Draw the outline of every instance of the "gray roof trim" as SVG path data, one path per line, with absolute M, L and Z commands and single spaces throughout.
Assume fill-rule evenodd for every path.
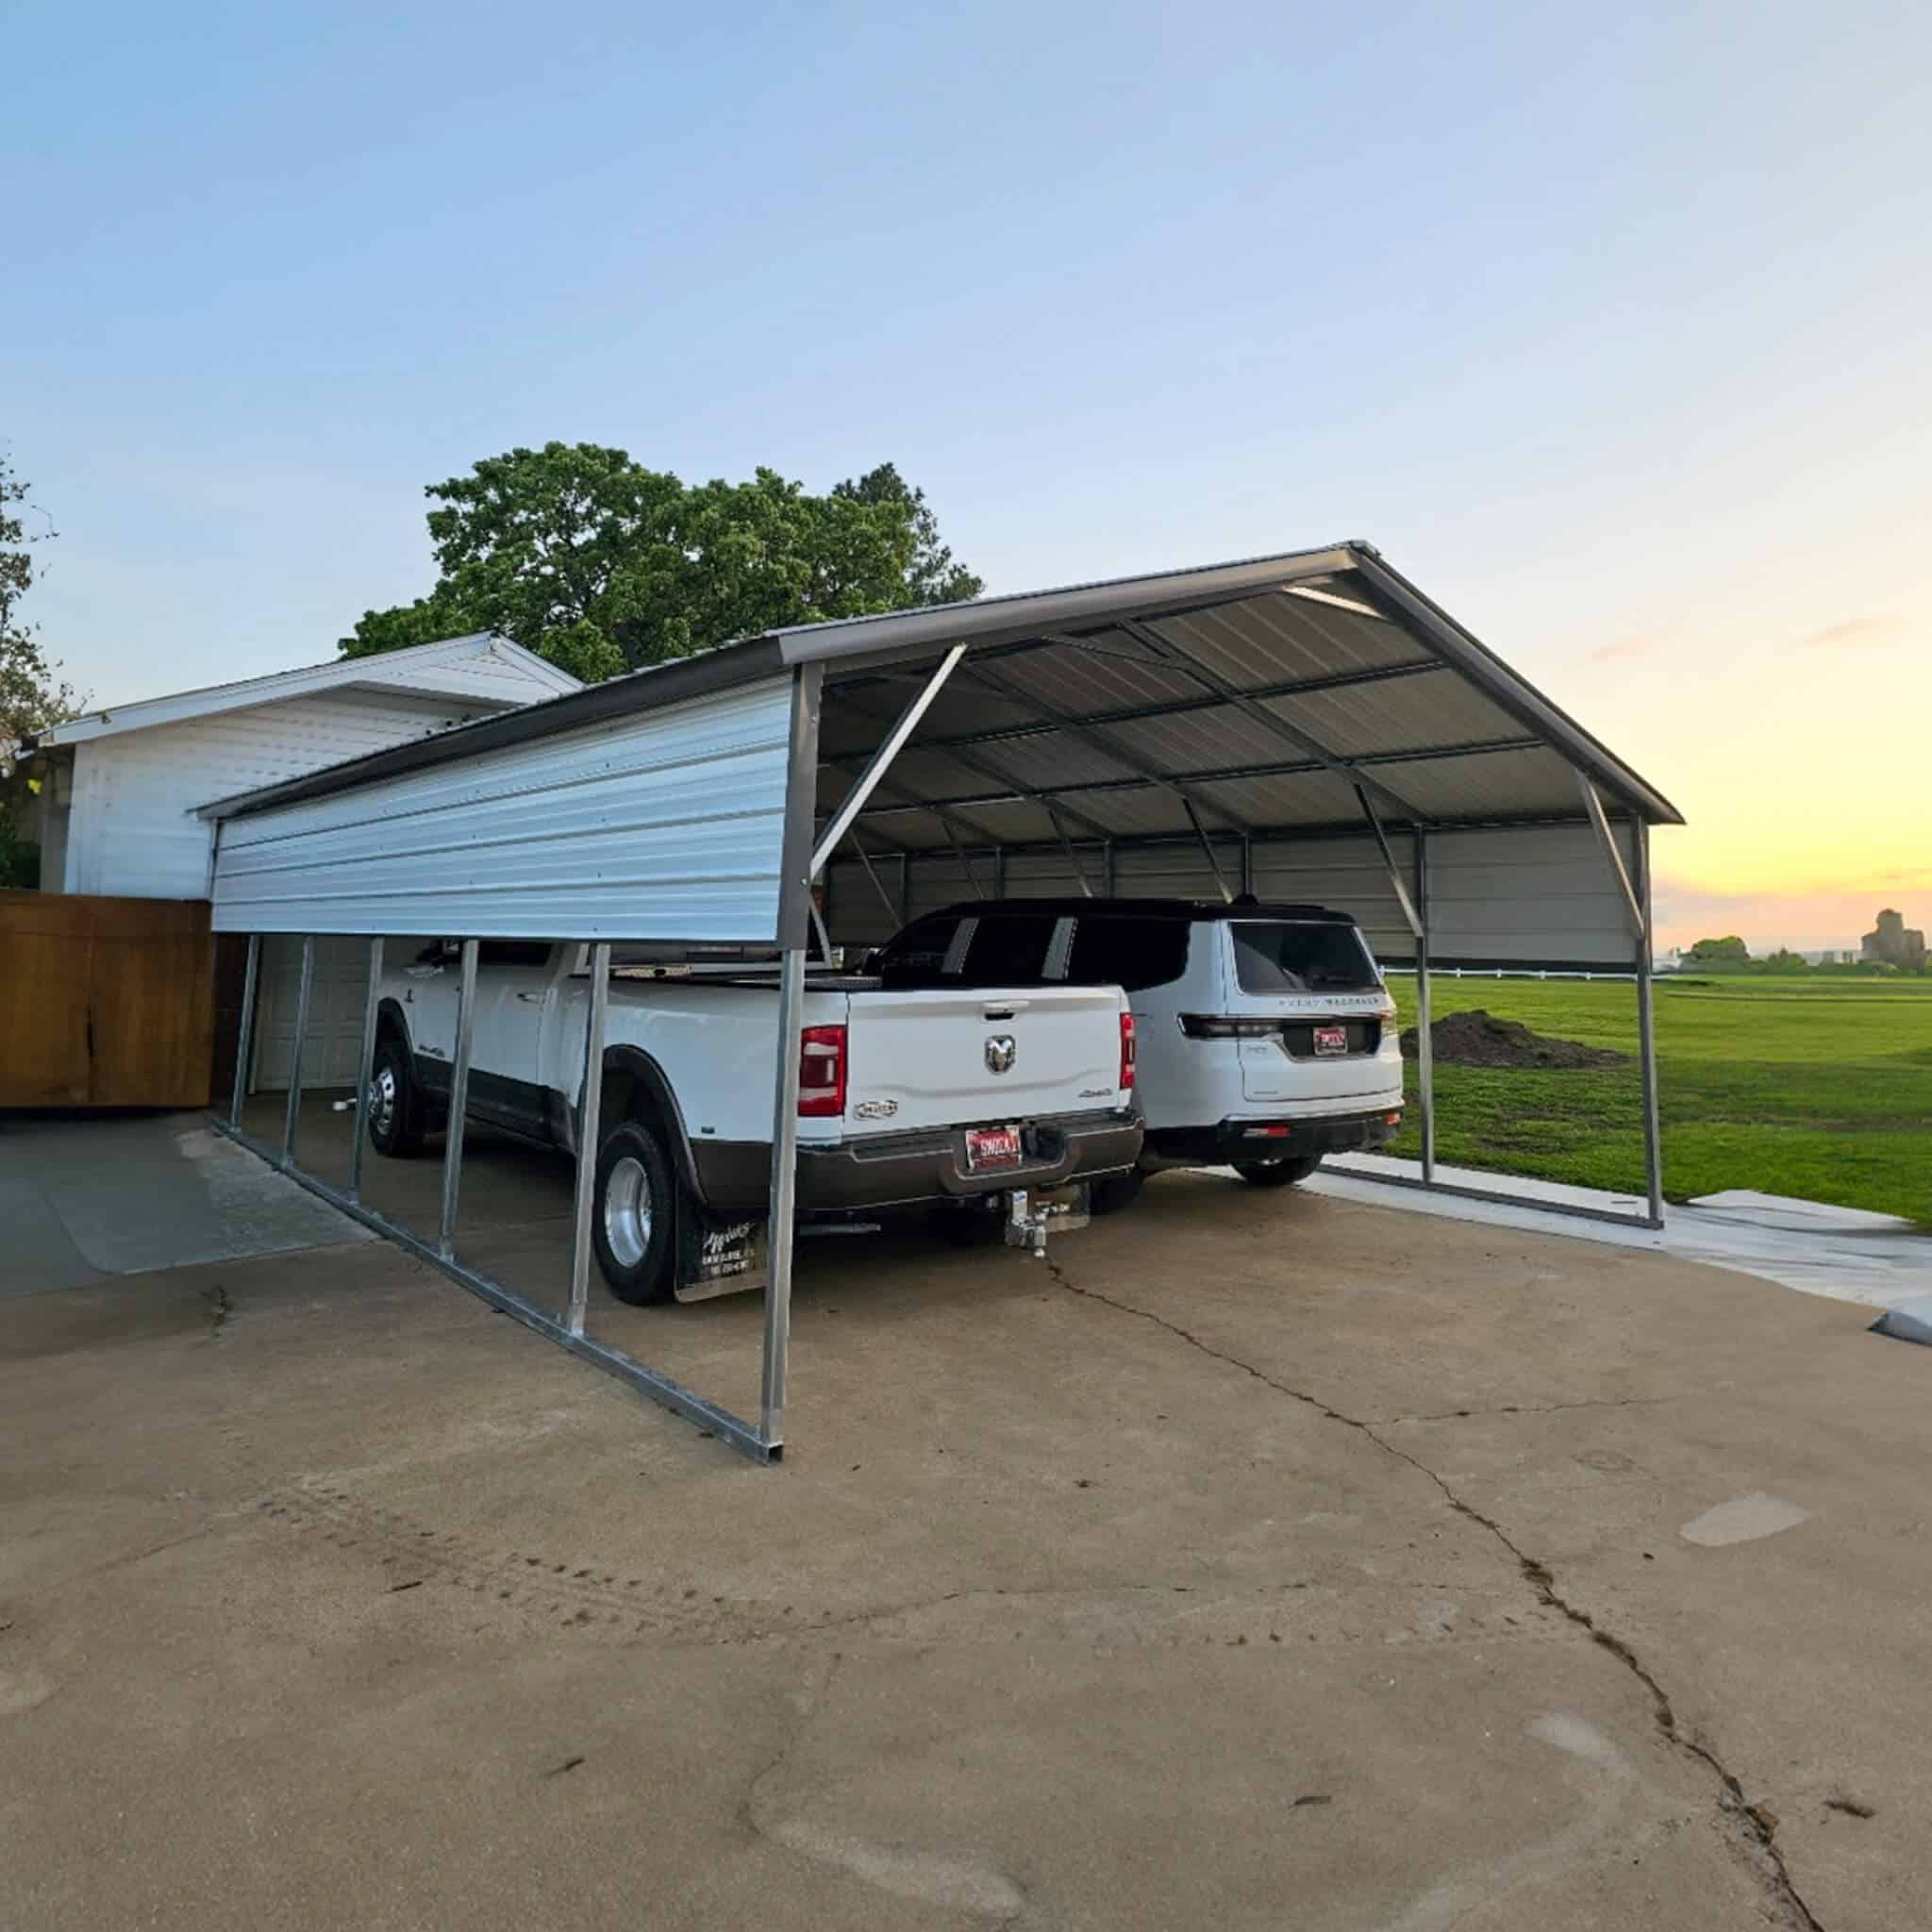
M 770 634 L 782 643 L 787 663 L 941 649 L 956 641 L 984 642 L 1029 640 L 1041 633 L 1127 613 L 1158 616 L 1306 578 L 1324 576 L 1354 568 L 1357 554 L 1351 544 L 1314 550 L 1033 592 L 1012 593 L 974 601 L 780 629 Z

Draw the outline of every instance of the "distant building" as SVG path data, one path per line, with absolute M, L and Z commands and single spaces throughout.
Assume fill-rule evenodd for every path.
M 1888 908 L 1877 914 L 1876 930 L 1864 936 L 1861 944 L 1861 959 L 1866 962 L 1890 964 L 1902 970 L 1920 971 L 1926 966 L 1927 947 L 1924 930 L 1905 927 L 1902 913 Z

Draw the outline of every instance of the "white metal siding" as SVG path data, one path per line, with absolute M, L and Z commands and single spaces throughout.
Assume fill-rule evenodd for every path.
M 776 931 L 785 820 L 791 681 L 783 675 L 758 685 L 235 819 L 223 825 L 213 889 L 217 931 L 356 934 L 407 928 L 474 937 L 771 941 Z
M 431 699 L 407 693 L 338 691 L 130 732 L 76 745 L 65 887 L 75 892 L 194 899 L 208 894 L 211 829 L 195 812 L 208 800 L 296 775 L 502 709 L 501 703 Z

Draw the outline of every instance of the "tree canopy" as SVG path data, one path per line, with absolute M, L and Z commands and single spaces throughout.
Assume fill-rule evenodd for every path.
M 0 449 L 0 887 L 32 886 L 38 882 L 38 853 L 21 829 L 25 807 L 36 782 L 15 769 L 20 741 L 77 714 L 81 702 L 40 641 L 38 625 L 24 619 L 21 606 L 36 576 L 34 547 L 57 536 L 50 519 L 31 503 L 31 489 L 18 475 L 6 452 Z
M 1751 958 L 1745 941 L 1737 936 L 1727 936 L 1723 938 L 1707 938 L 1698 940 L 1690 949 L 1687 958 L 1699 964 L 1743 963 Z
M 621 449 L 551 441 L 539 450 L 521 448 L 474 463 L 470 474 L 427 486 L 429 528 L 440 575 L 430 593 L 408 605 L 366 612 L 341 648 L 350 658 L 477 631 L 497 631 L 590 682 L 774 627 L 975 597 L 983 585 L 941 542 L 932 508 L 889 462 L 820 496 L 763 467 L 748 482 L 687 485 L 674 475 L 647 470 Z

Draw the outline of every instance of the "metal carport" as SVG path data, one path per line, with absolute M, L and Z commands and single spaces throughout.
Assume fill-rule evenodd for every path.
M 826 922 L 841 940 L 881 938 L 903 919 L 963 896 L 1079 891 L 1316 899 L 1356 912 L 1386 963 L 1415 968 L 1422 1012 L 1423 1185 L 1435 1183 L 1428 1012 L 1431 966 L 1511 966 L 1630 972 L 1637 984 L 1650 1225 L 1662 1216 L 1651 984 L 1649 826 L 1682 822 L 1669 802 L 1360 541 L 1317 551 L 775 631 L 204 808 L 219 827 L 212 883 L 216 930 L 258 935 L 368 935 L 374 989 L 385 933 L 427 932 L 466 938 L 441 1226 L 436 1241 L 387 1223 L 360 1201 L 358 1132 L 346 1191 L 302 1173 L 294 1154 L 299 1053 L 282 1147 L 256 1150 L 536 1328 L 767 1460 L 781 1452 L 789 1326 L 797 1100 L 796 1019 L 822 879 Z M 591 1162 L 580 1161 L 571 1294 L 554 1313 L 463 1266 L 454 1252 L 477 941 L 572 940 L 594 946 L 589 1065 L 600 1066 L 608 942 L 739 943 L 780 956 L 761 1411 L 754 1425 L 584 1335 Z M 599 1082 L 587 1082 L 581 1144 L 596 1145 Z M 375 1036 L 374 1000 L 365 1020 L 364 1075 Z

